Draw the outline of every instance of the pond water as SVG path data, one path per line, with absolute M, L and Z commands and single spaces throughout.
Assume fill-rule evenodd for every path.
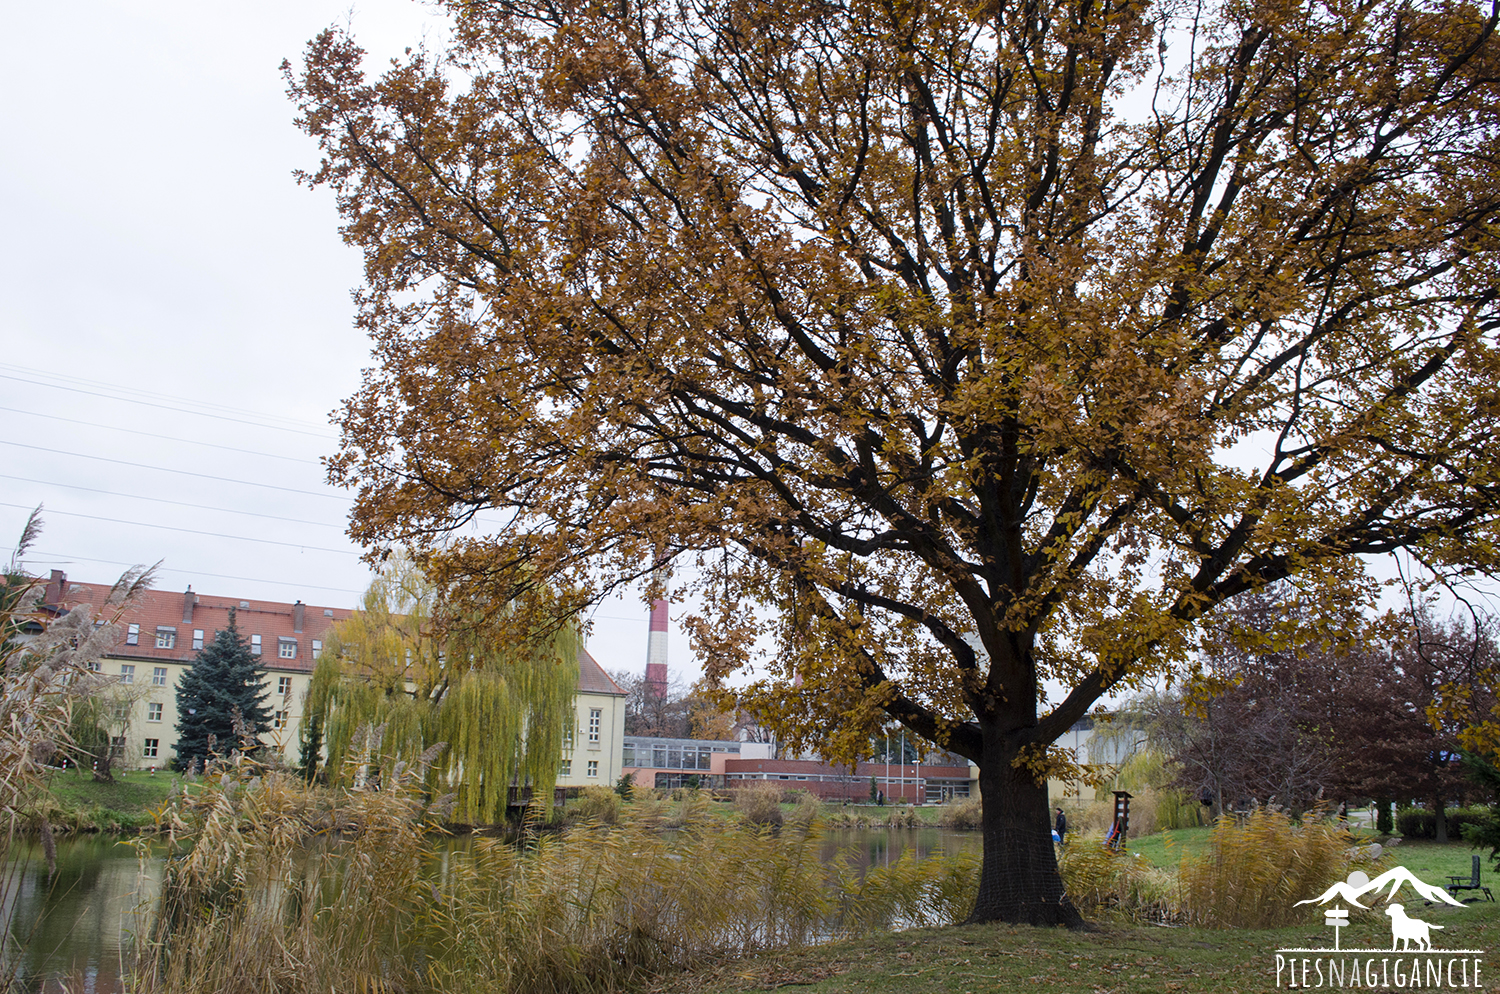
M 3 961 L 6 974 L 18 981 L 17 990 L 94 994 L 114 994 L 124 990 L 122 978 L 133 933 L 148 927 L 150 909 L 160 884 L 161 864 L 154 859 L 141 863 L 132 844 L 105 837 L 84 837 L 58 841 L 56 874 L 50 878 L 38 845 L 20 844 L 12 854 L 17 857 L 0 875 L 0 938 L 4 943 Z M 983 850 L 981 834 L 930 829 L 864 829 L 826 832 L 820 853 L 825 862 L 849 852 L 860 872 L 896 861 L 905 850 L 912 850 L 920 860 L 940 850 L 948 853 Z M 446 843 L 452 848 L 466 847 L 472 839 L 455 837 Z

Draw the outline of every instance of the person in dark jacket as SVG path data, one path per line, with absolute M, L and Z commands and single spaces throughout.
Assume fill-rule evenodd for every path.
M 1054 827 L 1054 832 L 1060 844 L 1065 840 L 1067 825 L 1067 821 L 1064 812 L 1059 806 L 1056 810 L 1056 817 Z

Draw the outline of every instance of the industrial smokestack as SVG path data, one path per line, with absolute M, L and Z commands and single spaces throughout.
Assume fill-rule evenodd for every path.
M 659 698 L 664 697 L 667 691 L 668 677 L 667 673 L 668 603 L 663 598 L 652 601 L 646 670 L 646 680 L 654 695 Z

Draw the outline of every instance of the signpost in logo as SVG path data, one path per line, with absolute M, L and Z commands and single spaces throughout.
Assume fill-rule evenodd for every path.
M 1397 866 L 1372 879 L 1357 869 L 1346 880 L 1336 882 L 1317 897 L 1297 902 L 1297 906 L 1315 904 L 1325 906 L 1325 924 L 1335 930 L 1332 948 L 1277 949 L 1276 957 L 1277 987 L 1302 988 L 1322 987 L 1337 988 L 1481 988 L 1480 973 L 1482 950 L 1433 948 L 1433 937 L 1447 926 L 1423 920 L 1407 913 L 1406 905 L 1393 900 L 1405 885 L 1426 903 L 1465 907 L 1441 886 L 1426 884 L 1404 867 Z M 1383 897 L 1386 905 L 1384 913 L 1390 920 L 1392 940 L 1390 949 L 1343 949 L 1340 945 L 1340 929 L 1350 924 L 1350 907 L 1372 912 L 1374 900 Z

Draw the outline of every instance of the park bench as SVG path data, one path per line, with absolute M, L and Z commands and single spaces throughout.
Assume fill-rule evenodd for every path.
M 1458 891 L 1465 890 L 1475 890 L 1482 891 L 1485 897 L 1492 901 L 1496 900 L 1488 887 L 1481 884 L 1480 876 L 1481 868 L 1481 858 L 1478 854 L 1472 856 L 1472 867 L 1470 877 L 1466 877 L 1449 875 L 1450 884 L 1446 887 L 1448 891 L 1456 900 Z M 1477 896 L 1468 900 L 1478 900 Z

